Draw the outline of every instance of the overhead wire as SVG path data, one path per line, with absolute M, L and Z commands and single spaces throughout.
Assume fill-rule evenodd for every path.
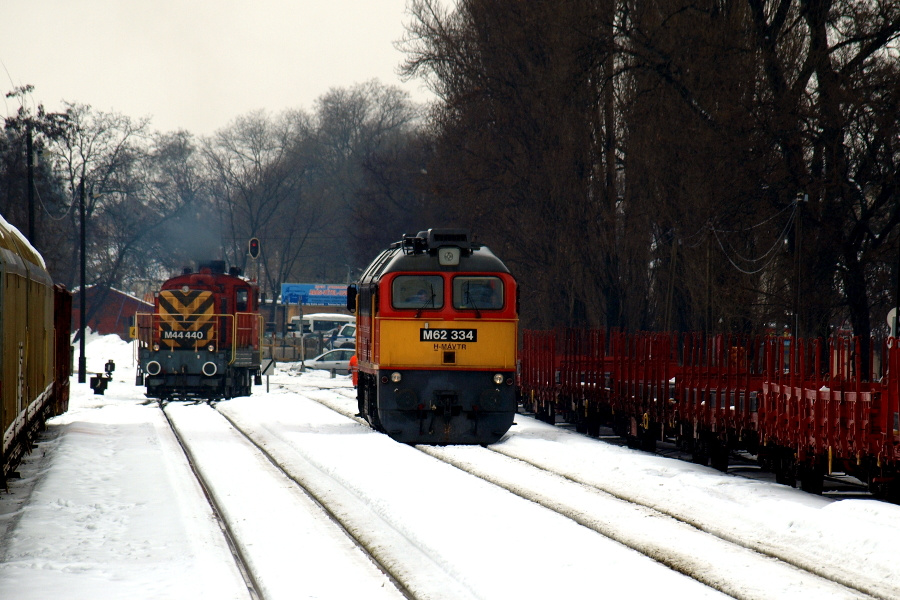
M 737 258 L 747 263 L 757 263 L 764 260 L 767 261 L 762 266 L 754 270 L 748 270 L 736 263 L 726 248 L 719 233 L 737 233 L 737 231 L 732 231 L 720 230 L 710 227 L 722 252 L 734 268 L 744 274 L 750 275 L 757 274 L 768 268 L 774 260 L 777 255 L 776 251 L 780 245 L 783 245 L 783 240 L 792 226 L 796 218 L 797 212 L 797 202 L 787 207 L 772 217 L 749 228 L 742 231 L 748 231 L 758 227 L 772 220 L 789 208 L 793 208 L 792 212 L 780 234 L 776 238 L 771 247 L 765 252 L 757 258 L 748 258 L 743 256 L 729 243 L 729 247 Z
M 56 218 L 50 211 L 44 202 L 37 186 L 35 186 L 34 190 L 42 209 L 51 220 L 56 221 L 61 221 L 68 218 L 75 204 L 74 202 L 70 203 L 63 214 Z

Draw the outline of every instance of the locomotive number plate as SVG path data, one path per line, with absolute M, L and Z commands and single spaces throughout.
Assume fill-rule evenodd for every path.
M 477 329 L 448 329 L 440 328 L 430 329 L 422 328 L 420 331 L 420 341 L 426 342 L 435 341 L 440 341 L 451 342 L 455 341 L 464 342 L 477 342 Z
M 202 340 L 206 339 L 206 332 L 202 330 L 196 331 L 162 331 L 162 338 L 165 340 Z

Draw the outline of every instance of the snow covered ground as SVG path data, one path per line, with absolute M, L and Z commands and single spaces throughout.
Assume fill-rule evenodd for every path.
M 599 516 L 585 508 L 584 487 L 595 486 L 618 498 L 632 499 L 723 537 L 742 541 L 766 555 L 786 554 L 803 565 L 858 582 L 881 598 L 900 598 L 900 508 L 868 499 L 832 501 L 773 484 L 723 475 L 710 469 L 608 445 L 519 415 L 515 426 L 490 456 L 511 465 L 497 483 L 509 489 L 533 487 L 544 495 L 532 503 L 383 436 L 309 399 L 352 411 L 356 402 L 347 377 L 279 370 L 270 387 L 254 387 L 253 396 L 220 403 L 219 414 L 205 406 L 170 405 L 171 419 L 188 440 L 195 462 L 202 465 L 210 492 L 227 511 L 264 598 L 401 598 L 393 585 L 291 481 L 266 474 L 272 465 L 234 436 L 222 414 L 252 431 L 270 452 L 347 515 L 345 522 L 399 569 L 428 574 L 413 591 L 420 597 L 533 598 L 591 596 L 669 598 L 724 596 L 617 543 L 647 548 L 683 544 L 695 570 L 703 549 L 690 547 L 694 533 L 646 525 L 655 519 L 616 511 L 610 503 Z M 135 385 L 130 346 L 112 336 L 89 340 L 88 370 L 96 373 L 111 358 L 118 367 L 105 396 L 94 395 L 86 384 L 73 383 L 70 411 L 52 420 L 46 436 L 19 469 L 23 479 L 10 482 L 10 493 L 0 492 L 0 598 L 245 598 L 250 597 L 213 513 L 161 411 Z M 752 586 L 738 587 L 737 597 L 791 598 L 816 597 L 776 577 L 759 576 Z M 462 466 L 488 464 L 481 448 L 433 448 L 433 453 Z M 515 473 L 530 463 L 564 475 L 541 479 Z M 360 513 L 350 502 L 365 503 L 371 519 L 354 522 Z M 371 526 L 375 521 L 393 524 L 388 530 Z M 567 519 L 536 502 L 561 510 Z

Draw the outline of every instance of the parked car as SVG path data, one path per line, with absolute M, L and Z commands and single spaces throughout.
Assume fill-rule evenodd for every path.
M 305 369 L 316 369 L 329 371 L 334 370 L 338 374 L 348 374 L 350 367 L 350 359 L 355 353 L 355 349 L 334 349 L 326 352 L 314 358 L 302 361 Z
M 326 338 L 328 347 L 333 349 L 344 348 L 355 348 L 355 340 L 356 325 L 348 323 L 339 328 L 330 332 Z

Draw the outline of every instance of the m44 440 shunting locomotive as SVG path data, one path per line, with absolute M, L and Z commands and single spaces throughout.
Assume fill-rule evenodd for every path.
M 162 399 L 184 399 L 190 397 L 214 400 L 251 395 L 251 379 L 260 384 L 260 353 L 263 317 L 258 313 L 259 289 L 255 283 L 241 277 L 236 269 L 226 274 L 224 261 L 201 264 L 198 273 L 185 268 L 185 273 L 165 281 L 156 295 L 154 312 L 136 314 L 138 364 L 137 385 L 146 385 L 148 397 Z
M 357 314 L 358 396 L 360 414 L 375 428 L 404 443 L 459 444 L 488 444 L 498 441 L 511 427 L 517 408 L 515 381 L 518 316 L 516 282 L 505 265 L 486 247 L 470 241 L 468 231 L 431 229 L 402 239 L 380 254 L 366 270 L 357 284 L 348 288 L 348 308 Z

